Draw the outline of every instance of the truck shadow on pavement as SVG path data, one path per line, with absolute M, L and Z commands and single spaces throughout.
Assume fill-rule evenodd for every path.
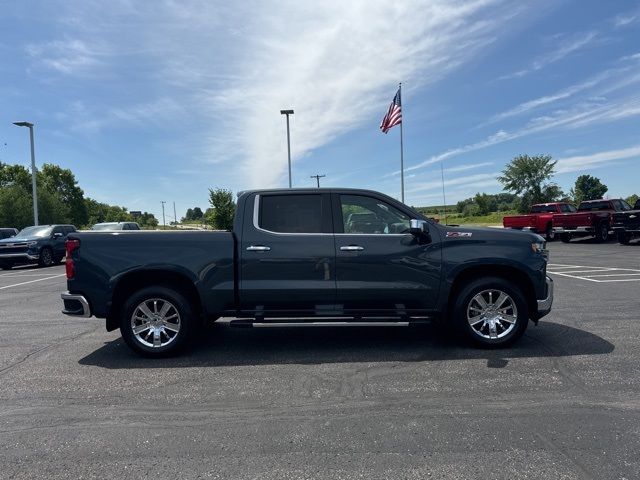
M 543 321 L 536 327 L 531 324 L 523 338 L 510 348 L 494 350 L 478 349 L 463 344 L 434 325 L 401 328 L 389 327 L 297 328 L 255 329 L 232 328 L 222 324 L 215 324 L 205 328 L 189 350 L 180 356 L 162 359 L 147 359 L 133 353 L 121 339 L 111 341 L 80 360 L 80 364 L 112 369 L 212 367 L 263 365 L 375 362 L 416 362 L 473 359 L 486 359 L 488 368 L 504 368 L 511 359 L 538 357 L 562 357 L 580 355 L 604 355 L 612 352 L 616 346 L 597 335 L 569 326 Z

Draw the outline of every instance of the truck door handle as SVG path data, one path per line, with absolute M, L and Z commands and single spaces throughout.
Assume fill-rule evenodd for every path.
M 342 251 L 360 251 L 364 250 L 364 247 L 356 245 L 350 245 L 346 246 L 341 246 L 340 249 Z
M 255 251 L 264 252 L 269 251 L 272 249 L 268 246 L 260 245 L 252 245 L 246 248 L 247 251 Z

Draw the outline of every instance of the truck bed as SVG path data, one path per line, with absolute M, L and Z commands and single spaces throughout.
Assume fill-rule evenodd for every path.
M 83 294 L 92 299 L 92 308 L 96 317 L 107 318 L 114 286 L 125 276 L 133 276 L 139 270 L 155 270 L 170 271 L 186 277 L 193 282 L 205 301 L 204 309 L 218 312 L 224 310 L 227 304 L 233 306 L 235 289 L 234 259 L 235 253 L 235 238 L 231 232 L 184 231 L 137 231 L 97 232 L 79 232 L 68 235 L 70 240 L 76 239 L 80 241 L 77 258 L 74 263 L 75 277 L 68 282 L 69 292 Z M 161 282 L 163 277 L 158 277 L 157 281 Z M 210 295 L 213 290 L 216 294 Z

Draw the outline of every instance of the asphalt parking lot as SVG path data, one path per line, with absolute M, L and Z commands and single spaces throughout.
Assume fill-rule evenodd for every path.
M 556 286 L 555 310 L 511 349 L 494 351 L 476 350 L 460 345 L 434 327 L 298 329 L 232 329 L 222 324 L 206 328 L 191 354 L 161 361 L 138 358 L 120 341 L 118 332 L 106 333 L 102 320 L 66 318 L 60 312 L 60 292 L 65 289 L 64 266 L 0 271 L 0 478 L 244 478 L 483 479 L 640 479 L 640 330 L 639 319 L 640 245 L 595 244 L 584 240 L 573 244 L 552 243 L 550 267 Z

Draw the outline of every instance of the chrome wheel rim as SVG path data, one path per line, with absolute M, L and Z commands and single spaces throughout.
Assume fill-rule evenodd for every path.
M 41 253 L 43 264 L 48 266 L 49 265 L 52 263 L 52 256 L 51 252 L 47 249 L 44 249 Z
M 172 343 L 177 338 L 181 325 L 181 320 L 180 315 L 176 307 L 170 302 L 164 299 L 156 298 L 151 298 L 143 301 L 135 308 L 131 318 L 131 328 L 135 339 L 144 346 L 155 348 L 163 347 Z
M 518 311 L 514 300 L 506 292 L 496 289 L 490 289 L 479 292 L 470 301 L 467 310 L 467 317 L 468 323 L 475 334 L 485 339 L 489 339 L 493 340 L 503 338 L 515 329 L 518 317 Z

